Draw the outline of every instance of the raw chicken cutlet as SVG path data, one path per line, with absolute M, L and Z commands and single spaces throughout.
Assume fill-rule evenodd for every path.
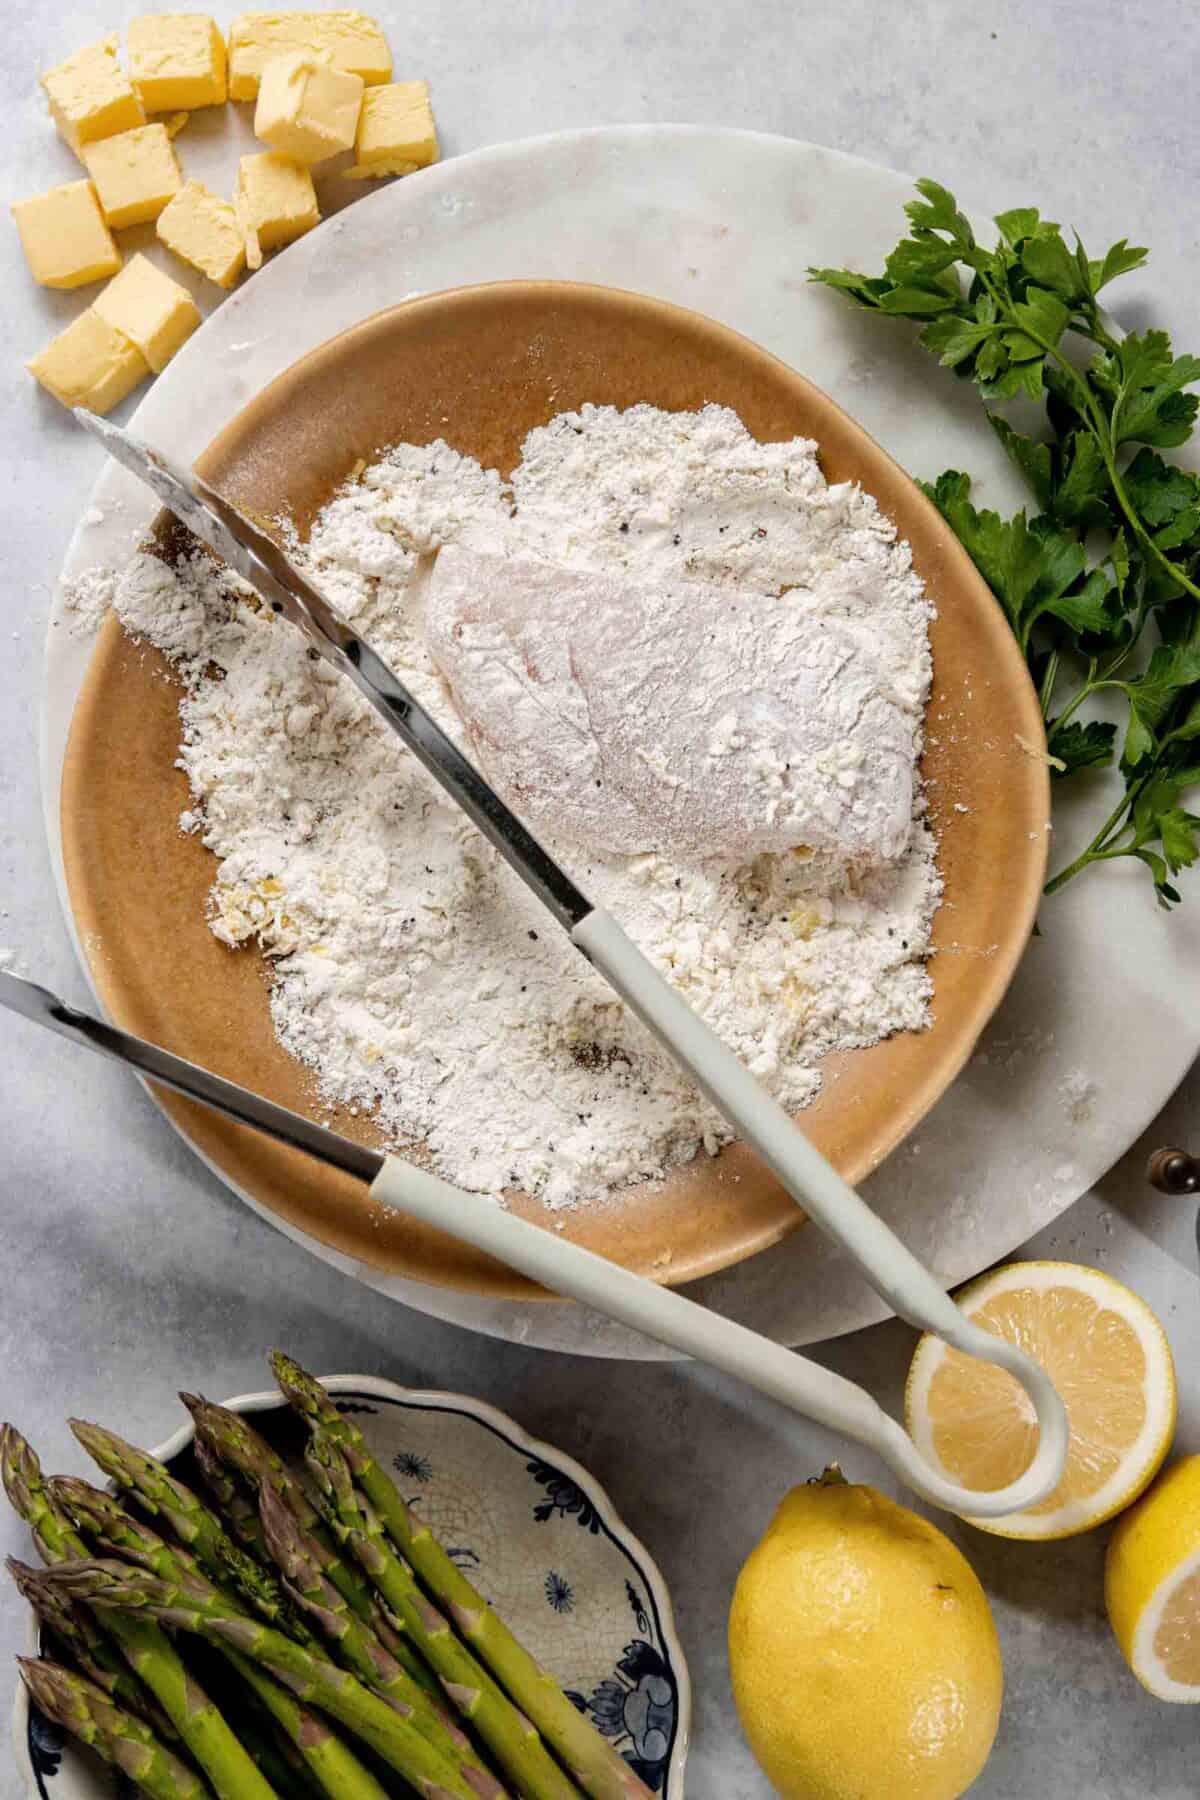
M 490 778 L 517 812 L 543 831 L 604 851 L 678 853 L 742 860 L 802 846 L 835 853 L 868 868 L 901 857 L 911 837 L 919 708 L 892 681 L 866 619 L 837 613 L 801 590 L 774 596 L 679 579 L 647 583 L 452 547 L 442 550 L 432 572 L 424 614 L 426 642 Z

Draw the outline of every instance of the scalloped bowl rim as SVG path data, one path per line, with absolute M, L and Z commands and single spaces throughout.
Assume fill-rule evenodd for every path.
M 654 1605 L 677 1688 L 677 1729 L 668 1774 L 678 1785 L 678 1800 L 683 1800 L 691 1728 L 692 1690 L 687 1660 L 675 1626 L 673 1606 L 665 1579 L 643 1542 L 625 1525 L 604 1488 L 575 1458 L 524 1430 L 512 1417 L 485 1400 L 450 1391 L 402 1386 L 383 1377 L 364 1375 L 320 1376 L 321 1383 L 331 1394 L 368 1394 L 402 1404 L 459 1412 L 484 1424 L 522 1450 L 562 1470 L 585 1493 L 611 1538 L 639 1566 Z M 36 1778 L 28 1756 L 28 1696 L 23 1684 L 17 1681 L 12 1723 L 14 1763 L 31 1800 L 41 1800 Z M 278 1388 L 238 1394 L 222 1403 L 233 1411 L 248 1413 L 277 1410 L 287 1404 Z M 160 1460 L 169 1461 L 187 1447 L 194 1437 L 194 1427 L 187 1421 L 151 1452 Z M 39 1647 L 36 1627 L 30 1615 L 27 1632 L 27 1653 L 37 1655 Z

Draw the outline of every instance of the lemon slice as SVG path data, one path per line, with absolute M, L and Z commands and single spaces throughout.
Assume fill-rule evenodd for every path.
M 1164 1459 L 1176 1426 L 1176 1388 L 1172 1355 L 1161 1324 L 1140 1298 L 1103 1272 L 1062 1262 L 1028 1262 L 1009 1265 L 982 1278 L 955 1296 L 960 1309 L 979 1326 L 1025 1349 L 1044 1366 L 1066 1404 L 1070 1429 L 1067 1468 L 1057 1488 L 1039 1505 L 998 1518 L 970 1520 L 981 1530 L 1008 1537 L 1044 1540 L 1070 1536 L 1094 1527 L 1131 1503 L 1146 1487 Z M 1030 1464 L 1039 1433 L 1031 1401 L 1012 1375 L 925 1335 L 917 1346 L 906 1388 L 906 1420 L 917 1447 L 955 1481 L 975 1490 L 994 1489 L 1014 1480 Z
M 1109 1619 L 1119 1646 L 1135 1675 L 1152 1694 L 1169 1702 L 1200 1703 L 1200 1455 L 1192 1455 L 1167 1470 L 1144 1497 L 1119 1521 L 1111 1540 L 1106 1560 L 1105 1595 Z

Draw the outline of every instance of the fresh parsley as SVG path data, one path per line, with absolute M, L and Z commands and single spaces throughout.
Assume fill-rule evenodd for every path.
M 1034 509 L 1009 519 L 973 506 L 969 475 L 949 470 L 924 488 L 965 546 L 1006 613 L 1039 693 L 1050 755 L 1058 780 L 1118 761 L 1125 788 L 1120 802 L 1086 847 L 1054 875 L 1045 890 L 1051 894 L 1091 865 L 1135 857 L 1149 870 L 1161 905 L 1179 902 L 1176 876 L 1200 858 L 1200 816 L 1186 804 L 1200 777 L 1200 479 L 1161 455 L 1191 438 L 1200 402 L 1188 389 L 1200 379 L 1200 357 L 1174 355 L 1168 334 L 1154 329 L 1119 337 L 1098 298 L 1110 281 L 1145 264 L 1148 252 L 1121 239 L 1098 261 L 1032 207 L 998 214 L 995 246 L 982 245 L 949 191 L 924 179 L 907 211 L 911 231 L 887 257 L 883 274 L 869 278 L 847 269 L 810 269 L 809 274 L 870 311 L 921 321 L 920 339 L 942 364 L 977 385 L 993 428 L 1032 492 Z M 1023 395 L 1045 408 L 1045 432 L 1025 436 L 996 408 Z M 1088 703 L 1103 695 L 1120 707 L 1122 726 L 1089 715 Z

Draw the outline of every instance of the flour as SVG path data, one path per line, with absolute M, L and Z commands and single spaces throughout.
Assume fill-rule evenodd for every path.
M 112 582 L 122 624 L 169 655 L 183 683 L 181 760 L 193 797 L 182 822 L 215 854 L 211 928 L 231 948 L 256 942 L 273 961 L 270 1007 L 281 1042 L 313 1070 L 325 1100 L 371 1111 L 392 1144 L 423 1147 L 440 1173 L 479 1192 L 521 1187 L 559 1208 L 596 1200 L 727 1142 L 729 1130 L 460 813 L 439 792 L 348 683 L 308 653 L 302 637 L 199 551 L 171 567 L 142 552 Z M 915 730 L 929 678 L 927 607 L 904 547 L 868 495 L 823 481 L 812 444 L 756 445 L 732 413 L 712 407 L 693 415 L 587 408 L 532 434 L 510 486 L 444 444 L 394 449 L 331 502 L 301 553 L 316 581 L 461 744 L 467 737 L 421 631 L 430 552 L 445 544 L 633 576 L 651 585 L 693 580 L 769 596 L 791 588 L 872 646 Z M 931 984 L 923 962 L 940 885 L 918 793 L 900 854 L 887 861 L 828 849 L 729 861 L 650 849 L 628 856 L 585 846 L 586 819 L 548 845 L 786 1106 L 801 1107 L 819 1090 L 819 1057 L 927 1025 Z
M 117 580 L 116 570 L 104 568 L 94 568 L 84 572 L 70 583 L 66 598 L 75 631 L 81 636 L 92 634 L 97 630 L 112 607 Z

